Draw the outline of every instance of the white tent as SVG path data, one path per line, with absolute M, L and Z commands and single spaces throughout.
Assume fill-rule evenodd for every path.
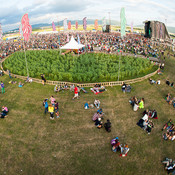
M 72 35 L 70 42 L 60 48 L 61 49 L 80 49 L 84 47 L 86 46 L 81 44 L 78 44 L 77 40 L 76 42 L 75 40 Z

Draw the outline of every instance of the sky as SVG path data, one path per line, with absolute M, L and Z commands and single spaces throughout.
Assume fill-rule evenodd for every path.
M 175 27 L 175 4 L 174 0 L 27 0 L 0 0 L 0 22 L 2 26 L 3 31 L 14 29 L 19 27 L 22 16 L 26 13 L 28 13 L 30 24 L 47 23 L 55 22 L 63 20 L 66 18 L 69 20 L 80 20 L 86 17 L 89 19 L 101 19 L 104 17 L 109 18 L 109 13 L 112 20 L 120 21 L 120 9 L 125 6 L 125 11 L 127 23 L 129 26 L 132 22 L 136 25 L 141 25 L 146 20 L 157 20 L 163 22 L 169 26 Z

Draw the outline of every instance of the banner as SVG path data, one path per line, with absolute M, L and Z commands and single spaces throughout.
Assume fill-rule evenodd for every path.
M 56 28 L 54 22 L 52 22 L 52 27 L 53 31 L 56 31 Z
M 26 14 L 22 17 L 21 21 L 22 27 L 23 36 L 25 41 L 28 41 L 30 36 L 32 32 L 32 27 L 29 23 L 29 21 L 28 14 Z
M 131 22 L 131 33 L 133 33 L 133 22 Z
M 83 29 L 86 30 L 87 26 L 87 17 L 83 18 Z
M 105 16 L 102 20 L 102 31 L 106 31 L 106 21 Z
M 0 43 L 3 39 L 2 34 L 3 34 L 1 24 L 0 22 Z
M 94 24 L 95 30 L 98 30 L 98 20 L 96 19 Z
M 78 29 L 78 22 L 77 20 L 75 25 L 76 29 Z
M 67 22 L 67 18 L 65 18 L 63 22 L 64 30 L 67 30 L 68 28 Z
M 121 37 L 125 36 L 126 34 L 125 29 L 126 31 L 126 21 L 125 12 L 125 8 L 121 8 L 120 17 L 121 31 Z
M 68 24 L 68 29 L 71 30 L 71 21 L 69 21 Z

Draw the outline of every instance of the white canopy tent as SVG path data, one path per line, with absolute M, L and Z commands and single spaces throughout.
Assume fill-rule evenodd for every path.
M 72 50 L 76 49 L 80 49 L 84 47 L 85 47 L 85 45 L 79 44 L 78 44 L 77 40 L 76 42 L 74 38 L 72 35 L 70 42 L 60 48 L 61 49 L 72 49 Z

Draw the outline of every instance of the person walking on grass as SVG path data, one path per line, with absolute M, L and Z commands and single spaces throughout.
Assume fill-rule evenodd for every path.
M 79 96 L 78 95 L 78 90 L 77 86 L 75 86 L 74 91 L 74 95 L 73 99 L 77 98 L 77 100 Z
M 1 90 L 2 94 L 5 93 L 5 89 L 4 84 L 1 80 Z

